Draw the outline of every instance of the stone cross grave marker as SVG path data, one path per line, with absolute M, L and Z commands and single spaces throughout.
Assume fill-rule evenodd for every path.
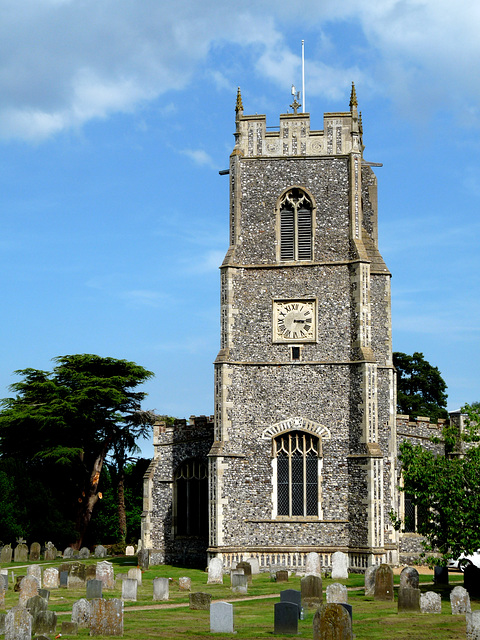
M 441 614 L 441 595 L 434 592 L 430 591 L 420 595 L 420 608 L 422 613 L 426 613 Z
M 457 586 L 450 592 L 450 600 L 452 613 L 453 615 L 469 613 L 471 612 L 470 598 L 467 590 L 461 586 Z
M 326 589 L 326 603 L 332 603 L 337 604 L 348 603 L 348 593 L 347 588 L 345 585 L 338 583 L 333 583 L 328 585 Z
M 274 604 L 274 634 L 284 635 L 285 634 L 298 634 L 298 621 L 299 617 L 297 604 L 289 602 L 282 602 Z
M 218 558 L 213 558 L 209 561 L 208 568 L 208 575 L 207 584 L 223 584 L 223 562 Z
M 123 636 L 123 601 L 117 598 L 113 598 L 108 600 L 102 599 L 95 599 L 91 601 L 90 631 L 90 635 Z
M 169 600 L 169 582 L 168 578 L 157 577 L 153 581 L 153 600 Z
M 381 564 L 378 568 L 375 574 L 375 587 L 374 596 L 375 600 L 390 601 L 394 600 L 393 576 L 393 572 L 390 566 L 386 564 Z
M 308 575 L 301 579 L 301 595 L 303 607 L 317 607 L 323 602 L 322 584 L 322 580 L 320 576 L 312 575 Z
M 321 568 L 320 557 L 317 552 L 309 552 L 306 557 L 305 574 L 306 576 L 310 575 L 319 576 L 321 577 Z
M 47 542 L 46 545 L 44 556 L 44 560 L 47 561 L 52 561 L 56 559 L 57 555 L 57 550 L 53 544 L 52 542 Z
M 352 624 L 350 616 L 345 607 L 340 604 L 328 603 L 322 605 L 314 615 L 313 624 L 313 640 L 353 640 Z
M 338 551 L 332 554 L 332 579 L 348 579 L 348 555 L 342 552 Z
M 225 602 L 216 602 L 210 604 L 210 633 L 234 633 L 233 605 Z

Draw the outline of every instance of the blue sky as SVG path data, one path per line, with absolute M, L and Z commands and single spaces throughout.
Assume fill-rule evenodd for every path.
M 267 113 L 267 124 L 274 126 L 291 101 L 290 86 L 301 84 L 301 39 L 305 40 L 307 106 L 313 128 L 322 129 L 324 111 L 348 111 L 351 80 L 355 81 L 364 127 L 365 159 L 385 165 L 378 169 L 380 250 L 392 273 L 393 346 L 400 352 L 420 351 L 439 368 L 447 384 L 450 410 L 480 398 L 479 343 L 479 220 L 480 46 L 480 6 L 465 0 L 411 0 L 303 1 L 300 5 L 282 0 L 235 3 L 141 0 L 0 0 L 0 271 L 2 278 L 0 397 L 8 396 L 14 370 L 31 367 L 50 370 L 54 356 L 85 352 L 133 360 L 156 373 L 145 389 L 149 394 L 144 407 L 179 417 L 213 413 L 213 363 L 219 347 L 219 268 L 228 244 L 228 179 L 217 174 L 227 167 L 233 141 L 236 87 L 241 86 L 245 113 Z

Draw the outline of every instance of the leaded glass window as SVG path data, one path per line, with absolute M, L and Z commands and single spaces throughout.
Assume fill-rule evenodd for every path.
M 282 261 L 305 260 L 313 260 L 312 241 L 312 202 L 305 192 L 298 188 L 292 188 L 283 197 L 280 203 L 280 258 Z
M 176 534 L 182 536 L 208 536 L 208 476 L 207 465 L 202 461 L 195 459 L 190 459 L 180 465 L 175 474 L 175 503 L 176 525 Z

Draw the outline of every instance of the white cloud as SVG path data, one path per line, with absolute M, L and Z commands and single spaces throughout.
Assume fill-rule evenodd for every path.
M 203 150 L 199 149 L 185 149 L 180 152 L 190 158 L 197 164 L 201 166 L 208 166 L 216 169 L 216 165 L 211 156 Z

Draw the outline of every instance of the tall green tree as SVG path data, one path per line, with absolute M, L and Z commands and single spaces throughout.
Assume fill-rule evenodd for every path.
M 416 352 L 411 355 L 400 352 L 393 352 L 393 363 L 397 370 L 397 412 L 412 416 L 425 416 L 430 417 L 432 421 L 436 421 L 440 418 L 448 418 L 446 385 L 438 368 L 430 364 L 424 357 L 423 353 Z
M 136 391 L 137 386 L 152 377 L 153 373 L 132 362 L 89 354 L 58 356 L 52 371 L 48 372 L 29 368 L 14 372 L 23 379 L 10 386 L 17 396 L 1 400 L 0 427 L 0 461 L 15 459 L 23 464 L 27 474 L 40 478 L 62 508 L 65 520 L 71 519 L 74 523 L 77 539 L 70 542 L 80 548 L 91 519 L 94 507 L 99 498 L 99 484 L 104 461 L 122 438 L 131 443 L 134 438 L 145 433 L 145 426 L 139 416 L 145 393 Z

